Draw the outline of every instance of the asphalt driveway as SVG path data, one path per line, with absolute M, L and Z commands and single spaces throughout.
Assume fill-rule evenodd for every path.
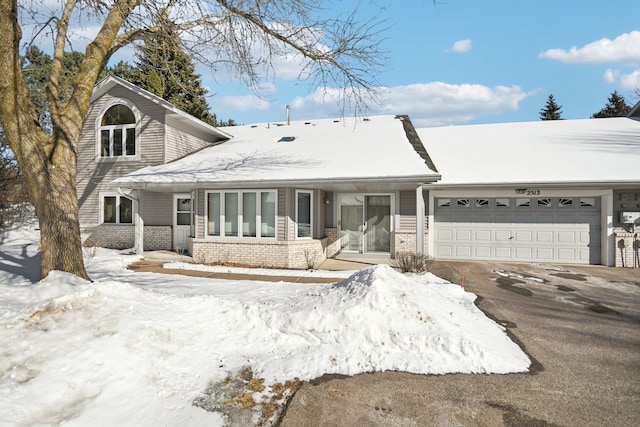
M 304 385 L 293 398 L 281 422 L 281 426 L 621 426 L 640 426 L 640 270 L 587 266 L 583 267 L 528 264 L 438 261 L 434 264 L 432 272 L 455 283 L 460 283 L 464 269 L 465 288 L 479 296 L 478 306 L 493 319 L 505 326 L 514 340 L 519 343 L 534 361 L 529 374 L 424 376 L 398 372 L 364 374 L 347 378 L 326 377 Z

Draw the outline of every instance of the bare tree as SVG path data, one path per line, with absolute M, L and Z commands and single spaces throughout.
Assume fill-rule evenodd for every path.
M 317 0 L 104 0 L 65 0 L 60 2 L 60 9 L 54 12 L 37 1 L 0 0 L 0 94 L 0 122 L 23 173 L 26 185 L 34 202 L 41 232 L 41 278 L 56 268 L 88 279 L 82 256 L 76 188 L 76 158 L 82 127 L 89 109 L 91 93 L 101 71 L 114 53 L 126 45 L 161 32 L 167 22 L 179 32 L 184 44 L 198 61 L 213 67 L 227 67 L 252 88 L 261 80 L 261 70 L 273 70 L 274 59 L 280 55 L 295 55 L 302 63 L 300 78 L 309 79 L 316 87 L 341 88 L 344 100 L 358 111 L 363 109 L 376 84 L 375 77 L 384 59 L 380 51 L 380 34 L 384 21 L 376 20 L 359 22 L 354 14 L 333 18 L 321 18 L 328 13 Z M 31 102 L 19 60 L 22 40 L 21 23 L 29 24 L 36 34 L 51 34 L 53 42 L 53 63 L 48 78 L 46 93 L 53 128 L 50 135 L 40 126 L 36 110 Z M 80 68 L 72 83 L 71 96 L 62 96 L 61 81 L 64 53 L 68 46 L 72 24 L 79 18 L 98 20 L 100 28 L 86 48 Z

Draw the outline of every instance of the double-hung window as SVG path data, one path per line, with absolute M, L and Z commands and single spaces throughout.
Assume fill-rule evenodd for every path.
M 109 224 L 133 224 L 134 206 L 134 201 L 131 199 L 121 195 L 115 194 L 103 194 L 101 197 L 101 222 Z
M 242 191 L 223 191 L 206 193 L 207 213 L 207 236 L 272 238 L 276 237 L 276 190 L 244 190 Z
M 129 106 L 122 104 L 116 104 L 107 109 L 100 119 L 99 134 L 99 154 L 100 158 L 112 158 L 133 157 L 137 155 L 136 132 L 136 118 L 134 112 Z

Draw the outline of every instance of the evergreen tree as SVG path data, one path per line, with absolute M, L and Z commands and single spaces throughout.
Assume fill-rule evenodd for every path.
M 540 119 L 544 121 L 545 120 L 562 120 L 561 113 L 562 115 L 562 109 L 561 111 L 562 106 L 557 105 L 555 100 L 553 94 L 550 94 L 548 98 L 547 102 L 545 106 L 540 112 Z
M 167 24 L 161 32 L 156 33 L 143 44 L 137 47 L 137 67 L 139 71 L 138 78 L 132 82 L 170 102 L 178 108 L 212 125 L 217 125 L 215 118 L 209 111 L 209 107 L 206 97 L 208 92 L 202 85 L 201 76 L 195 72 L 195 65 L 192 57 L 188 55 L 182 45 L 179 35 L 171 25 Z
M 51 121 L 47 97 L 45 89 L 53 62 L 51 56 L 47 54 L 34 45 L 32 45 L 26 50 L 25 55 L 20 58 L 23 72 L 27 86 L 29 89 L 29 96 L 37 112 L 39 121 L 41 125 L 49 134 L 53 131 Z M 64 52 L 58 95 L 59 102 L 67 102 L 71 95 L 73 79 L 79 69 L 81 63 L 84 58 L 83 54 L 79 52 Z
M 608 98 L 608 102 L 605 107 L 598 112 L 592 115 L 591 118 L 599 118 L 620 117 L 624 117 L 630 112 L 631 108 L 626 102 L 623 96 L 614 91 Z

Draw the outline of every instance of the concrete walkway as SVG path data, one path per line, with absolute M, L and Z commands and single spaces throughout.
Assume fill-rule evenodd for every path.
M 344 279 L 340 277 L 311 277 L 303 275 L 274 275 L 239 273 L 232 273 L 212 272 L 182 269 L 174 269 L 164 268 L 164 264 L 170 262 L 180 262 L 193 263 L 193 258 L 170 251 L 146 251 L 142 260 L 130 265 L 129 269 L 138 272 L 149 272 L 165 274 L 177 274 L 194 277 L 231 280 L 251 280 L 273 282 L 312 283 L 335 283 Z M 341 259 L 327 259 L 318 266 L 317 270 L 336 271 L 355 271 L 380 263 L 390 264 L 391 260 L 387 257 L 372 256 L 368 257 Z

